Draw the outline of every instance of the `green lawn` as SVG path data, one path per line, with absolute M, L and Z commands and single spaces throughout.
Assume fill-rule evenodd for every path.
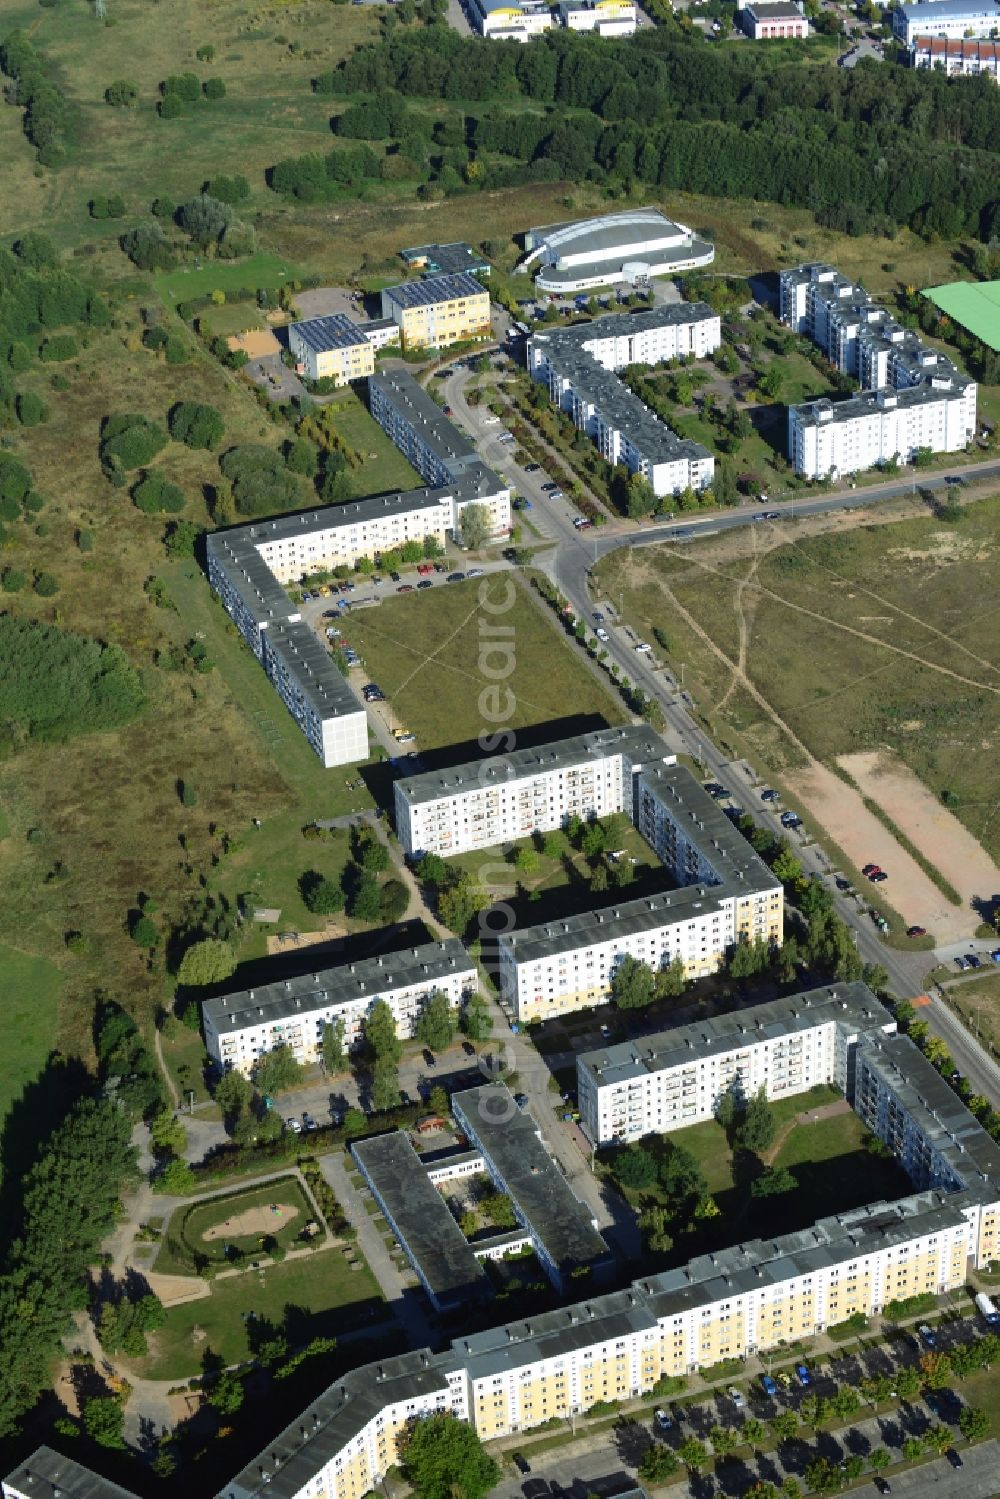
M 237 336 L 251 329 L 263 329 L 266 325 L 264 316 L 255 306 L 247 302 L 235 302 L 220 306 L 213 306 L 198 314 L 199 327 L 203 330 L 206 326 L 212 336 Z
M 164 1326 L 150 1337 L 151 1354 L 132 1365 L 139 1376 L 160 1379 L 184 1379 L 200 1372 L 208 1349 L 228 1364 L 249 1358 L 259 1335 L 266 1334 L 266 1325 L 283 1330 L 293 1346 L 303 1344 L 317 1336 L 339 1336 L 379 1323 L 386 1315 L 383 1299 L 374 1278 L 363 1262 L 353 1271 L 338 1247 L 304 1257 L 211 1282 L 211 1296 L 168 1309 Z
M 296 1246 L 305 1223 L 316 1218 L 314 1212 L 295 1177 L 288 1176 L 245 1191 L 224 1194 L 193 1205 L 179 1207 L 173 1213 L 153 1268 L 160 1274 L 196 1274 L 198 1255 L 218 1265 L 227 1263 L 227 1248 L 235 1248 L 249 1258 L 261 1251 L 264 1237 L 273 1237 L 284 1250 Z M 265 1219 L 271 1216 L 271 1208 L 279 1209 L 268 1226 L 227 1233 L 225 1238 L 207 1237 L 212 1230 L 242 1214 L 263 1212 Z
M 402 491 L 422 486 L 423 480 L 403 456 L 353 392 L 349 392 L 337 399 L 335 426 L 348 445 L 362 456 L 361 468 L 352 470 L 353 491 L 361 497 L 392 491 Z
M 502 616 L 486 612 L 479 601 L 480 582 L 471 581 L 436 589 L 430 596 L 415 594 L 391 600 L 350 620 L 350 640 L 365 662 L 368 675 L 382 686 L 399 718 L 416 734 L 420 750 L 462 745 L 462 753 L 482 753 L 474 747 L 480 733 L 494 733 L 501 719 L 504 729 L 515 730 L 551 723 L 551 737 L 626 720 L 620 702 L 587 670 L 577 651 L 525 596 L 519 594 Z M 508 664 L 485 652 L 497 624 L 514 632 L 505 638 L 513 658 L 513 670 L 497 685 L 496 672 Z M 497 583 L 488 596 L 492 601 L 505 598 L 505 583 Z
M 0 1125 L 11 1107 L 26 1087 L 38 1077 L 55 1042 L 58 1010 L 63 977 L 55 965 L 42 958 L 32 956 L 0 944 L 0 1012 L 4 1017 L 4 1044 L 0 1060 Z
M 174 1082 L 182 1103 L 187 1105 L 189 1090 L 193 1091 L 196 1104 L 205 1102 L 209 1097 L 204 1081 L 203 1072 L 207 1054 L 200 1032 L 192 1029 L 171 1015 L 166 1021 L 160 1033 L 161 1049 L 165 1064 Z
M 298 272 L 282 257 L 269 252 L 259 252 L 249 258 L 233 262 L 211 262 L 200 267 L 183 267 L 156 276 L 153 281 L 160 296 L 167 306 L 174 307 L 180 302 L 208 295 L 217 290 L 227 293 L 247 288 L 261 288 L 276 289 L 294 279 Z

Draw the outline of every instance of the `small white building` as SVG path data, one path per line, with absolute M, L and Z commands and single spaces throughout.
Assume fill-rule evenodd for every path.
M 748 0 L 747 4 L 738 5 L 736 22 L 751 40 L 787 39 L 803 39 L 809 35 L 809 26 L 802 7 L 791 0 Z
M 940 38 L 956 40 L 1000 35 L 1000 0 L 921 0 L 921 3 L 901 5 L 890 11 L 894 35 L 909 48 L 918 38 Z
M 637 6 L 629 0 L 559 0 L 555 12 L 561 25 L 568 30 L 596 34 L 602 37 L 625 37 L 634 35 L 637 27 Z
M 363 334 L 361 327 L 344 314 L 307 319 L 290 325 L 288 332 L 290 351 L 295 359 L 297 371 L 311 380 L 331 378 L 340 386 L 374 373 L 374 346 Z

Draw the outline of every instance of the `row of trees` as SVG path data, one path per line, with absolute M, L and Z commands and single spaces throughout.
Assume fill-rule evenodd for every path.
M 43 166 L 57 167 L 64 161 L 66 140 L 74 125 L 75 110 L 64 89 L 56 82 L 52 66 L 41 52 L 32 45 L 25 33 L 16 31 L 8 35 L 0 47 L 0 70 L 14 81 L 11 100 L 24 109 L 23 126 L 26 136 L 36 148 L 39 163 Z

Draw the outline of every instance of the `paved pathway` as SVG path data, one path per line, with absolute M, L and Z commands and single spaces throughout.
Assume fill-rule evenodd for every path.
M 319 1165 L 324 1177 L 336 1195 L 350 1224 L 357 1230 L 359 1246 L 382 1290 L 391 1311 L 405 1333 L 406 1346 L 411 1349 L 425 1347 L 438 1341 L 423 1291 L 406 1285 L 401 1274 L 393 1262 L 373 1219 L 366 1209 L 364 1201 L 349 1178 L 343 1157 L 337 1152 L 319 1157 Z

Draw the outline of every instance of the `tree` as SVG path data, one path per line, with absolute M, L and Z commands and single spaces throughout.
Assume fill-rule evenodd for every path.
M 796 1178 L 789 1169 L 779 1166 L 768 1166 L 760 1176 L 754 1179 L 751 1185 L 751 1196 L 755 1198 L 765 1198 L 784 1194 L 797 1188 L 798 1184 Z
M 414 1420 L 397 1442 L 405 1473 L 420 1499 L 482 1499 L 501 1478 L 500 1466 L 485 1450 L 471 1426 L 447 1412 Z
M 372 1108 L 377 1112 L 384 1112 L 397 1108 L 401 1100 L 395 1064 L 390 1061 L 378 1059 L 375 1064 L 372 1075 L 371 1098 Z
M 36 426 L 46 421 L 49 415 L 48 408 L 42 398 L 33 391 L 23 391 L 18 393 L 15 403 L 15 409 L 18 420 L 22 426 L 29 428 Z
M 395 1020 L 392 1010 L 385 1000 L 377 999 L 366 1017 L 364 1025 L 365 1040 L 371 1054 L 375 1061 L 388 1063 L 396 1068 L 402 1056 L 402 1045 L 398 1037 Z
M 656 508 L 657 500 L 652 486 L 644 476 L 638 473 L 629 476 L 626 487 L 626 512 L 630 518 L 638 519 L 650 515 Z
M 119 241 L 121 248 L 128 258 L 139 268 L 147 271 L 170 270 L 175 262 L 174 249 L 159 222 L 139 226 L 126 232 Z
M 776 1123 L 773 1112 L 768 1102 L 765 1088 L 762 1086 L 749 1101 L 742 1121 L 737 1132 L 737 1140 L 740 1148 L 759 1154 L 770 1146 L 776 1134 Z
M 716 1121 L 728 1136 L 736 1123 L 739 1113 L 739 1100 L 735 1083 L 731 1083 L 718 1097 L 713 1111 Z
M 381 894 L 377 881 L 374 876 L 362 870 L 354 880 L 349 893 L 347 904 L 348 913 L 355 919 L 371 923 L 377 921 L 381 913 Z
M 468 927 L 474 916 L 490 902 L 487 892 L 475 883 L 470 875 L 462 874 L 438 894 L 437 909 L 442 922 L 453 931 L 463 933 Z
M 630 1145 L 617 1156 L 613 1165 L 613 1173 L 617 1181 L 624 1187 L 635 1190 L 648 1190 L 656 1184 L 658 1173 L 657 1162 L 650 1152 L 639 1145 Z
M 878 997 L 884 997 L 888 990 L 890 980 L 886 968 L 880 964 L 870 963 L 865 965 L 862 974 L 862 980 Z
M 926 1387 L 931 1390 L 937 1390 L 945 1387 L 951 1373 L 951 1362 L 947 1353 L 940 1353 L 929 1350 L 921 1356 L 919 1363 L 920 1370 Z
M 356 861 L 366 872 L 373 874 L 381 873 L 388 869 L 390 862 L 389 850 L 377 835 L 371 829 L 356 833 L 353 842 L 353 854 Z
M 224 422 L 221 415 L 214 407 L 200 402 L 183 401 L 177 403 L 170 411 L 168 420 L 169 430 L 174 440 L 193 448 L 211 450 L 217 447 L 225 432 Z
M 921 1386 L 921 1379 L 918 1370 L 908 1365 L 899 1368 L 894 1376 L 892 1382 L 900 1398 L 906 1401 L 912 1401 L 918 1396 Z M 883 1399 L 888 1397 L 883 1395 Z
M 612 976 L 611 992 L 613 1000 L 618 1007 L 625 1010 L 644 1008 L 652 1001 L 654 993 L 654 975 L 649 965 L 627 954 L 621 959 Z
M 466 1002 L 460 1015 L 460 1028 L 470 1041 L 483 1042 L 489 1039 L 493 1029 L 493 1022 L 486 999 L 477 991 Z
M 926 1450 L 940 1454 L 947 1450 L 952 1445 L 953 1437 L 950 1428 L 938 1423 L 922 1435 Z
M 278 1045 L 261 1055 L 256 1064 L 254 1071 L 254 1079 L 257 1087 L 262 1094 L 273 1095 L 295 1086 L 302 1076 L 303 1068 L 296 1058 L 290 1046 Z
M 643 1454 L 638 1467 L 638 1473 L 643 1482 L 653 1485 L 659 1485 L 676 1473 L 679 1467 L 678 1459 L 670 1448 L 663 1443 L 653 1442 Z
M 678 954 L 665 966 L 657 970 L 654 976 L 654 995 L 655 999 L 678 998 L 683 994 L 687 986 L 687 980 L 683 958 Z
M 345 1024 L 342 1018 L 324 1025 L 322 1035 L 321 1047 L 324 1066 L 328 1074 L 335 1075 L 347 1070 L 347 1053 L 345 1045 Z
M 177 977 L 180 984 L 186 987 L 206 987 L 217 984 L 230 977 L 236 969 L 236 957 L 231 944 L 211 937 L 192 944 L 185 952 L 178 969 Z
M 769 945 L 764 938 L 755 938 L 752 942 L 742 937 L 732 950 L 728 967 L 730 976 L 735 979 L 744 980 L 756 976 L 764 971 L 768 965 L 770 957 Z
M 514 863 L 519 872 L 526 873 L 536 872 L 540 860 L 536 851 L 530 844 L 522 844 L 517 848 L 514 858 Z
M 380 889 L 380 915 L 383 925 L 390 925 L 401 920 L 405 915 L 410 903 L 410 893 L 408 887 L 400 880 L 390 878 Z
M 749 1444 L 755 1453 L 760 1449 L 766 1438 L 766 1429 L 764 1423 L 756 1417 L 750 1416 L 744 1420 L 741 1430 L 742 1440 Z
M 724 1458 L 732 1453 L 738 1444 L 738 1437 L 731 1429 L 717 1424 L 710 1429 L 708 1436 L 717 1457 Z
M 187 1134 L 183 1124 L 176 1116 L 170 1107 L 164 1106 L 150 1122 L 150 1134 L 155 1149 L 160 1152 L 178 1155 L 184 1150 L 187 1142 Z
M 794 1437 L 799 1427 L 799 1419 L 794 1411 L 783 1411 L 774 1415 L 769 1422 L 770 1430 L 779 1444 Z
M 991 1426 L 991 1419 L 989 1413 L 981 1408 L 966 1406 L 961 1411 L 959 1417 L 959 1427 L 962 1435 L 972 1442 L 982 1440 L 988 1433 Z
M 845 1385 L 836 1391 L 831 1398 L 831 1406 L 834 1413 L 839 1419 L 846 1421 L 856 1414 L 860 1407 L 860 1397 L 853 1387 Z
M 318 871 L 312 870 L 300 876 L 299 886 L 305 906 L 314 914 L 323 915 L 332 915 L 343 909 L 345 902 L 344 892 L 339 880 L 332 880 L 322 875 Z
M 816 1456 L 805 1467 L 805 1478 L 810 1488 L 820 1493 L 828 1493 L 841 1485 L 837 1467 L 826 1456 Z
M 121 1402 L 113 1397 L 93 1397 L 83 1401 L 82 1412 L 83 1426 L 88 1436 L 99 1445 L 110 1448 L 124 1450 L 125 1442 L 123 1437 L 124 1411 Z
M 639 1225 L 645 1247 L 648 1252 L 656 1254 L 668 1253 L 673 1246 L 673 1238 L 668 1229 L 668 1215 L 665 1208 L 655 1205 L 644 1210 L 639 1217 Z
M 208 1390 L 208 1402 L 223 1416 L 235 1415 L 244 1404 L 245 1392 L 242 1380 L 235 1371 L 223 1370 Z
M 465 547 L 471 550 L 477 550 L 488 542 L 492 533 L 491 515 L 487 506 L 477 503 L 469 503 L 461 510 L 460 525 L 462 540 Z
M 692 1472 L 697 1473 L 708 1463 L 708 1453 L 705 1444 L 697 1438 L 690 1437 L 677 1450 L 678 1459 Z
M 890 1453 L 883 1447 L 877 1447 L 869 1453 L 868 1459 L 869 1464 L 873 1471 L 878 1472 L 882 1471 L 891 1464 L 892 1459 Z
M 199 249 L 204 251 L 221 239 L 223 233 L 232 221 L 233 213 L 230 206 L 215 198 L 203 193 L 181 205 L 178 211 L 178 222 Z
M 417 1039 L 434 1053 L 446 1050 L 454 1038 L 455 1022 L 447 996 L 441 991 L 435 990 L 428 996 L 423 1005 L 418 1020 L 416 1030 Z
M 695 1208 L 707 1195 L 707 1183 L 696 1158 L 686 1147 L 674 1145 L 660 1169 L 661 1184 L 677 1217 L 693 1212 Z
M 314 478 L 318 470 L 318 450 L 315 443 L 304 437 L 297 437 L 286 445 L 285 454 L 285 463 L 289 470 L 308 478 Z
M 449 866 L 440 855 L 428 853 L 419 860 L 416 866 L 416 872 L 421 881 L 437 887 L 445 884 L 449 876 Z

